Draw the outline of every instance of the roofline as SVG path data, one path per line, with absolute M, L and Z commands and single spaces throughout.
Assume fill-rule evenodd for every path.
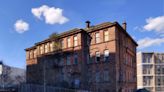
M 91 32 L 106 28 L 114 26 L 116 26 L 122 29 L 120 30 L 123 31 L 129 38 L 130 36 L 130 39 L 134 42 L 136 46 L 138 46 L 137 42 L 128 34 L 126 30 L 124 30 L 120 24 L 116 21 L 112 23 L 108 22 L 104 22 L 104 24 L 102 23 L 98 25 L 88 28 L 81 29 L 77 28 L 71 29 L 73 30 L 66 31 L 62 33 L 60 33 L 58 38 L 60 39 L 61 38 L 75 34 L 83 31 L 84 32 L 90 33 Z M 54 40 L 56 39 L 51 38 L 47 38 L 47 39 L 40 42 L 35 43 L 35 45 L 29 48 L 24 49 L 27 51 L 32 49 L 36 49 L 36 46 L 42 44 L 47 43 L 45 42 L 49 42 Z M 96 27 L 98 28 L 93 28 Z
M 59 35 L 58 39 L 59 37 L 59 39 L 64 37 L 72 35 L 83 31 L 85 32 L 85 30 L 81 29 L 72 29 L 74 30 L 69 30 L 72 32 L 67 31 L 60 34 Z M 40 42 L 35 43 L 35 45 L 29 48 L 26 48 L 25 51 L 32 50 L 32 49 L 36 49 L 36 45 L 37 46 L 41 44 L 45 44 L 43 43 L 49 42 L 54 40 L 56 39 L 51 38 L 47 38 L 47 39 Z
M 80 32 L 84 30 L 81 29 L 72 29 L 72 30 L 64 32 L 58 35 L 60 36 L 58 37 L 59 39 L 64 37 L 69 36 L 73 34 L 79 33 Z M 35 43 L 35 45 L 38 45 L 48 42 L 55 40 L 56 39 L 51 38 L 47 38 L 46 40 L 39 42 Z
M 83 30 L 85 30 L 89 33 L 95 31 L 102 29 L 103 29 L 114 26 L 119 26 L 117 27 L 121 28 L 121 32 L 123 30 L 124 33 L 129 37 L 130 37 L 130 39 L 134 42 L 136 46 L 138 46 L 137 42 L 129 35 L 125 29 L 123 29 L 123 27 L 116 21 L 114 21 L 114 22 L 110 24 L 102 25 L 102 28 L 100 23 L 100 27 L 95 29 L 93 29 L 87 28 Z M 105 22 L 108 23 L 110 22 Z M 97 26 L 97 25 L 96 24 L 96 26 Z M 91 28 L 92 28 L 92 27 L 91 26 Z
M 34 46 L 24 49 L 26 51 L 33 50 L 31 49 L 36 49 L 36 48 L 35 44 Z
M 147 54 L 164 54 L 164 52 L 150 52 L 152 51 L 148 52 L 150 51 L 147 51 L 143 52 L 138 52 L 136 53 Z
M 123 28 L 118 22 L 114 22 L 115 25 L 122 29 L 125 34 L 129 37 L 130 37 L 130 39 L 134 42 L 136 46 L 138 46 L 137 42 L 130 36 L 128 32 L 124 29 Z
M 114 26 L 115 24 L 116 23 L 104 22 L 104 24 L 102 23 L 95 26 L 91 26 L 90 28 L 84 28 L 84 31 L 85 29 L 88 33 L 93 32 L 98 30 L 103 29 Z M 95 28 L 93 27 L 97 27 L 97 28 Z M 100 26 L 98 27 L 96 26 Z M 106 23 L 106 24 L 105 25 L 105 23 Z

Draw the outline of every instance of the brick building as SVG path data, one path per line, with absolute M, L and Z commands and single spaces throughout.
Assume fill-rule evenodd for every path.
M 86 23 L 86 28 L 82 29 L 76 28 L 65 32 L 58 35 L 52 35 L 47 39 L 43 41 L 37 43 L 31 47 L 26 49 L 27 74 L 27 83 L 46 85 L 60 86 L 64 87 L 73 88 L 85 89 L 94 91 L 97 90 L 100 92 L 132 92 L 137 88 L 136 81 L 136 48 L 137 44 L 127 32 L 126 29 L 126 23 L 123 23 L 121 27 L 120 24 L 116 22 L 110 23 L 112 22 L 107 22 L 94 26 L 90 26 L 90 22 L 88 20 Z

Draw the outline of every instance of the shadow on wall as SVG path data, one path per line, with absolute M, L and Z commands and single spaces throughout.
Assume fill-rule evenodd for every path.
M 95 76 L 97 71 L 108 70 L 112 70 L 111 68 L 114 67 L 115 67 L 115 53 L 109 53 L 109 55 L 108 57 L 104 57 L 106 56 L 102 54 L 98 55 L 94 56 L 96 55 L 88 56 L 90 57 L 88 61 L 87 56 L 88 54 L 83 53 L 84 57 L 83 59 L 82 57 L 81 50 L 75 50 L 77 51 L 71 50 L 69 51 L 63 51 L 65 52 L 60 51 L 59 53 L 52 53 L 44 55 L 38 58 L 38 63 L 33 65 L 28 65 L 27 68 L 27 83 L 31 84 L 35 84 L 44 85 L 44 82 L 46 82 L 46 85 L 54 86 L 58 87 L 71 88 L 80 88 L 76 85 L 79 84 L 79 86 L 82 84 L 87 86 L 87 90 L 92 85 L 92 89 L 97 89 L 93 84 L 95 84 L 96 80 L 96 78 Z M 88 71 L 93 72 L 91 76 L 93 76 L 93 79 L 88 78 Z M 113 68 L 113 71 L 110 71 L 109 75 L 115 75 L 112 73 L 115 73 L 115 68 Z M 114 82 L 113 80 L 117 80 L 111 77 L 109 82 L 111 83 L 115 83 Z M 73 56 L 68 61 L 70 61 L 69 63 L 65 61 L 67 61 L 67 55 L 68 56 Z M 76 55 L 74 54 L 78 53 L 78 59 L 76 59 L 74 55 Z M 108 64 L 112 65 L 109 68 Z M 115 88 L 112 84 L 113 88 Z M 99 83 L 100 85 L 100 82 L 96 82 Z M 75 61 L 77 60 L 78 62 Z M 83 77 L 84 79 L 81 78 Z

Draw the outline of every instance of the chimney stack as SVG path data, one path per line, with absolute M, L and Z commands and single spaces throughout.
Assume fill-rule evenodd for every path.
M 86 28 L 89 28 L 90 26 L 90 21 L 86 21 L 85 24 L 86 22 Z
M 126 31 L 127 25 L 128 24 L 124 21 L 122 24 L 123 29 Z

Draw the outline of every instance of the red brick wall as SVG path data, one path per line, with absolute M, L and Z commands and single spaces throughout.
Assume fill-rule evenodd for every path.
M 129 36 L 123 32 L 124 30 L 116 26 L 112 26 L 112 27 L 105 28 L 100 30 L 89 32 L 91 33 L 82 32 L 75 35 L 78 35 L 78 46 L 74 47 L 73 38 L 75 34 L 70 36 L 68 36 L 61 38 L 64 42 L 64 47 L 61 52 L 62 53 L 62 57 L 60 58 L 64 58 L 65 63 L 62 69 L 63 69 L 64 73 L 64 79 L 69 82 L 70 85 L 72 80 L 72 78 L 76 76 L 73 76 L 71 79 L 69 75 L 71 69 L 71 72 L 75 72 L 78 73 L 76 77 L 80 79 L 81 81 L 81 88 L 86 88 L 94 90 L 103 90 L 102 92 L 106 90 L 114 92 L 118 92 L 120 89 L 124 90 L 128 90 L 135 89 L 136 87 L 136 80 L 130 79 L 136 77 L 136 46 Z M 104 69 L 105 71 L 106 69 L 109 73 L 109 81 L 104 81 L 100 78 L 100 82 L 95 82 L 96 78 L 95 74 L 96 75 L 97 71 L 100 72 L 100 77 L 104 77 L 103 76 Z M 103 62 L 104 50 L 105 50 L 108 49 L 109 51 L 109 61 L 107 62 Z M 39 64 L 39 60 L 34 59 L 30 58 L 32 59 L 27 59 L 27 66 L 33 64 Z M 79 57 L 78 56 L 78 61 L 79 61 L 78 65 L 73 65 L 73 60 L 74 56 L 73 56 L 75 52 L 77 52 Z M 100 33 L 100 43 L 95 43 L 95 35 L 96 31 Z M 87 55 L 89 55 L 92 54 L 94 63 L 89 64 L 87 62 Z M 109 31 L 109 41 L 104 42 L 104 31 Z M 96 51 L 99 51 L 101 56 L 100 57 L 100 62 L 98 63 L 95 62 Z M 71 65 L 66 65 L 66 58 L 67 54 L 70 54 L 71 58 Z M 49 80 L 50 84 L 55 81 L 57 79 L 53 79 L 49 77 L 55 76 L 61 73 L 62 72 L 54 72 L 55 75 L 51 75 L 47 78 L 54 80 L 54 81 Z M 67 46 L 67 38 L 70 37 L 71 39 L 71 46 L 69 49 Z M 90 36 L 92 38 L 90 46 L 87 46 L 87 43 L 88 39 L 86 39 Z M 90 77 L 92 78 L 92 82 L 88 82 L 90 78 L 88 77 L 89 73 L 92 73 Z M 37 79 L 32 79 L 32 81 L 34 81 L 38 80 L 37 77 L 33 77 Z M 47 54 L 44 54 L 40 56 L 41 58 L 45 56 Z M 31 77 L 27 74 L 27 75 L 29 81 Z M 120 76 L 122 76 L 124 80 L 120 80 Z M 133 58 L 133 61 L 130 61 L 130 58 Z M 47 58 L 47 60 L 49 59 L 53 59 L 54 57 L 52 58 Z M 37 76 L 36 72 L 33 76 Z M 36 71 L 34 72 L 41 71 L 36 69 Z M 134 73 L 134 76 L 130 76 L 133 75 Z

